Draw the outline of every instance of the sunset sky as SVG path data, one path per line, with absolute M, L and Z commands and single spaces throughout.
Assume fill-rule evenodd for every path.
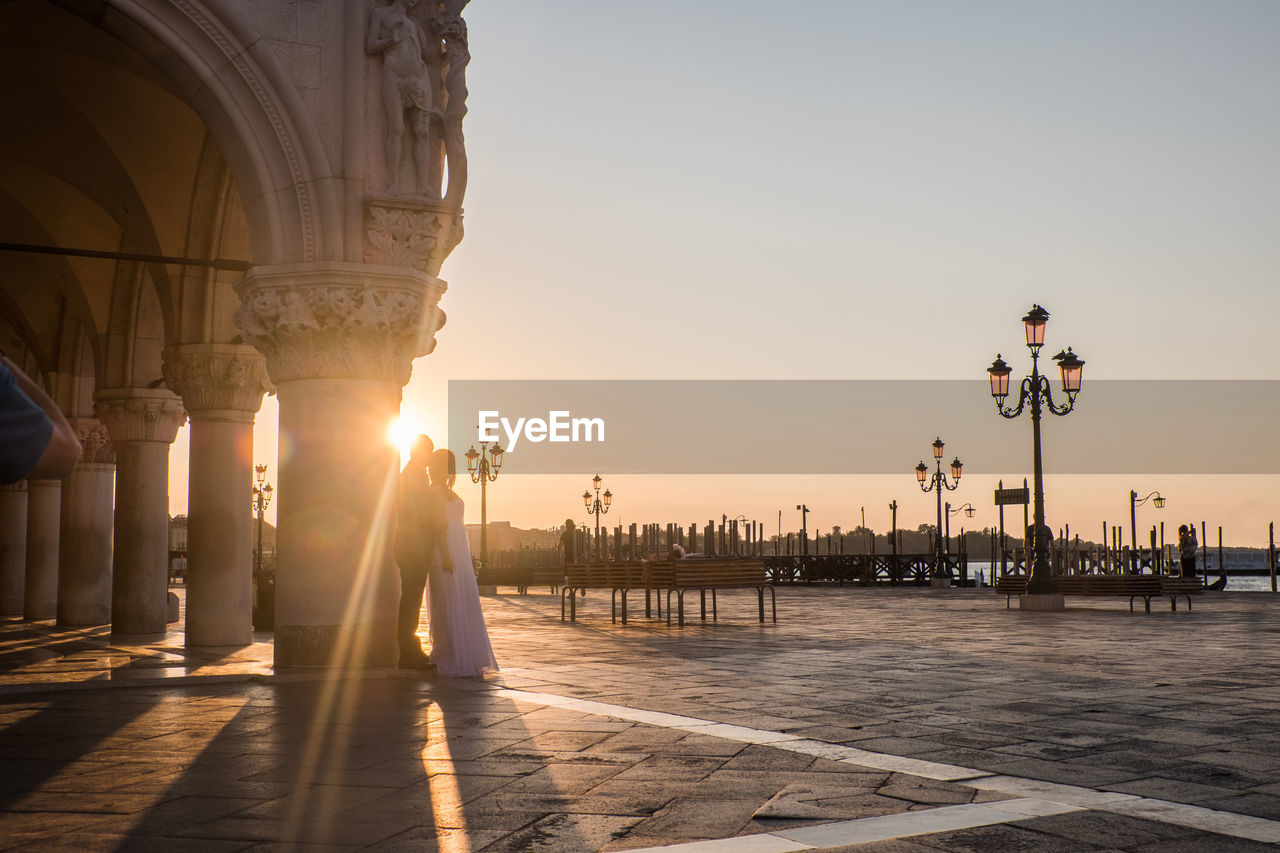
M 1090 379 L 1280 379 L 1280 157 L 1280 112 L 1273 107 L 1280 73 L 1280 5 L 1271 0 L 1004 2 L 660 2 L 477 0 L 467 10 L 471 39 L 466 237 L 445 265 L 447 324 L 436 353 L 415 363 L 402 417 L 444 443 L 448 379 L 980 379 L 998 350 L 1020 374 L 1029 368 L 1019 317 L 1036 301 L 1049 309 L 1048 354 L 1070 344 L 1088 361 L 1080 407 L 1088 406 Z M 603 475 L 618 498 L 606 522 L 698 521 L 741 514 L 787 530 L 798 527 L 797 502 L 810 505 L 809 528 L 856 527 L 864 505 L 869 526 L 887 529 L 889 500 L 897 499 L 902 527 L 934 520 L 934 498 L 920 494 L 911 469 L 937 434 L 947 437 L 947 412 L 902 428 L 919 432 L 919 457 L 903 458 L 901 476 L 749 477 Z M 1128 524 L 1128 491 L 1159 489 L 1170 501 L 1164 511 L 1140 508 L 1139 525 L 1205 520 L 1225 526 L 1228 543 L 1263 544 L 1268 520 L 1280 520 L 1280 474 L 1252 476 L 1063 476 L 1048 479 L 1049 525 L 1097 536 L 1103 520 Z M 491 486 L 489 517 L 533 528 L 584 518 L 580 496 L 594 471 L 571 477 L 509 476 Z M 970 529 L 995 523 L 990 491 L 999 475 L 1018 482 L 1030 469 L 1030 424 L 1024 419 L 1010 446 L 1008 470 L 973 475 L 949 498 L 979 508 Z M 258 458 L 275 468 L 276 405 L 268 399 L 257 422 Z M 174 449 L 171 505 L 185 512 L 185 428 Z M 1046 425 L 1046 443 L 1071 441 L 1071 416 Z M 479 520 L 479 487 L 460 486 L 470 520 Z M 777 448 L 760 434 L 762 452 L 821 453 L 821 446 Z M 1179 412 L 1151 412 L 1152 430 Z

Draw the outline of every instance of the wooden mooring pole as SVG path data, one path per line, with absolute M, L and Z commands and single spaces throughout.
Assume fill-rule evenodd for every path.
M 1271 587 L 1272 593 L 1277 592 L 1277 557 L 1275 545 L 1275 539 L 1274 522 L 1269 523 L 1269 546 L 1268 550 Z

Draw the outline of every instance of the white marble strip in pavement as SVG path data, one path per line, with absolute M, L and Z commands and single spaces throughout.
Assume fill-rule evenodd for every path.
M 1022 799 L 979 804 L 956 805 L 890 815 L 828 823 L 767 833 L 633 850 L 631 853 L 781 853 L 829 848 L 972 828 L 1077 811 L 1077 807 L 1031 799 Z
M 1106 811 L 1260 842 L 1280 844 L 1280 821 L 1273 820 L 1192 805 L 1082 787 L 1009 776 L 989 776 L 983 778 L 961 781 L 961 785 L 1008 794 L 1014 796 L 1030 797 L 1102 811 Z
M 991 774 L 987 771 L 864 750 L 783 733 L 545 693 L 497 687 L 493 693 L 515 700 L 707 735 L 739 742 L 756 744 L 842 762 L 1002 793 L 1023 799 L 982 805 L 992 809 L 1008 809 L 1008 802 L 1045 802 L 1072 810 L 1087 809 L 1112 812 L 1267 843 L 1280 843 L 1280 821 L 1162 800 L 1014 776 Z M 768 853 L 807 849 L 811 847 L 778 846 L 717 848 L 679 845 L 655 850 L 711 852 L 722 849 L 739 853 Z M 744 839 L 755 838 L 762 844 L 795 843 L 789 834 L 774 833 L 695 844 L 746 843 Z M 933 809 L 909 814 L 933 814 L 946 809 Z M 1002 818 L 1006 820 L 1024 819 L 1028 816 Z M 890 818 L 867 818 L 862 821 L 885 820 Z M 847 840 L 839 844 L 861 843 Z
M 1139 798 L 1133 801 L 1113 803 L 1097 807 L 1098 809 L 1134 817 L 1262 842 L 1280 845 L 1280 821 L 1266 819 L 1187 804 L 1147 798 Z

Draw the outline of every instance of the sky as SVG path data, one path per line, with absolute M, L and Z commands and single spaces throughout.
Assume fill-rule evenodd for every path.
M 435 354 L 416 361 L 402 411 L 404 423 L 444 440 L 449 379 L 981 379 L 998 350 L 1021 376 L 1029 367 L 1020 319 L 1034 301 L 1049 309 L 1048 352 L 1070 344 L 1086 361 L 1084 407 L 1090 379 L 1279 379 L 1280 111 L 1273 109 L 1280 72 L 1280 5 L 1271 0 L 1048 2 L 922 0 L 780 3 L 477 0 L 467 10 L 472 56 L 468 77 L 466 237 L 445 264 L 447 323 Z M 689 522 L 742 514 L 788 530 L 799 526 L 798 502 L 810 505 L 809 529 L 857 525 L 888 528 L 888 502 L 897 499 L 902 527 L 934 521 L 934 498 L 919 493 L 908 457 L 901 476 L 716 477 L 615 475 L 600 471 L 617 498 L 607 522 Z M 1231 542 L 1263 544 L 1268 521 L 1280 520 L 1280 475 L 1249 476 L 1057 476 L 1046 479 L 1049 524 L 1083 532 L 1128 519 L 1128 492 L 1160 489 L 1170 504 L 1139 509 L 1139 525 L 1206 520 Z M 509 476 L 489 486 L 489 518 L 546 528 L 581 513 L 588 474 L 559 477 Z M 995 523 L 990 489 L 1030 473 L 1030 424 L 1024 421 L 1025 442 L 1011 441 L 1008 470 L 969 477 L 951 499 L 978 507 L 972 528 Z M 267 399 L 257 422 L 259 458 L 274 467 L 275 399 Z M 176 446 L 171 504 L 182 510 L 185 430 Z M 918 425 L 921 457 L 948 422 L 943 412 Z M 479 520 L 479 488 L 465 483 L 469 522 Z M 1046 433 L 1046 441 L 1071 441 L 1069 416 Z M 1151 412 L 1152 430 L 1178 411 Z M 784 452 L 821 453 L 819 442 Z

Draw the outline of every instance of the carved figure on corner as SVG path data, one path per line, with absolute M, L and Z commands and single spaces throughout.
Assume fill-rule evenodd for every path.
M 376 8 L 370 14 L 366 51 L 370 55 L 382 55 L 380 90 L 386 121 L 385 149 L 388 191 L 400 191 L 400 169 L 406 129 L 411 137 L 415 184 L 409 191 L 422 195 L 431 195 L 430 176 L 432 169 L 430 143 L 432 117 L 442 117 L 442 111 L 435 106 L 432 66 L 437 64 L 440 47 L 438 42 L 427 39 L 421 27 L 408 13 L 419 0 L 393 0 L 389 5 Z
M 445 103 L 443 116 L 444 144 L 448 168 L 448 186 L 444 200 L 452 206 L 461 207 L 467 183 L 467 163 L 462 123 L 467 111 L 466 100 L 468 93 L 465 80 L 465 69 L 470 60 L 466 22 L 459 15 L 467 0 L 455 0 L 444 4 L 445 10 L 439 20 L 439 33 L 442 40 L 446 66 L 444 72 Z

